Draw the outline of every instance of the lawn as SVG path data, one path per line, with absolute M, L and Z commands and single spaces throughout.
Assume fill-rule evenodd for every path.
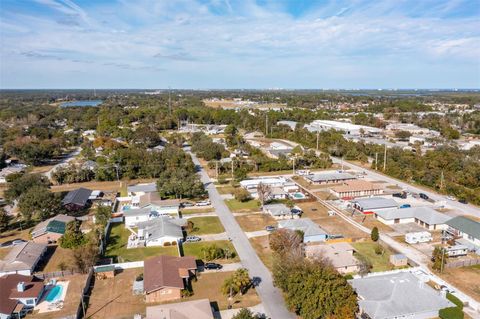
M 196 214 L 209 213 L 213 212 L 213 208 L 185 208 L 181 210 L 181 214 L 183 215 Z
M 242 229 L 246 232 L 250 232 L 255 231 L 264 230 L 266 226 L 271 225 L 276 226 L 277 224 L 276 220 L 268 214 L 248 214 L 250 215 L 235 216 L 235 218 Z
M 226 232 L 218 217 L 212 216 L 208 216 L 206 217 L 194 217 L 187 220 L 193 222 L 193 231 L 188 232 L 189 235 L 197 235 L 212 234 L 216 234 Z
M 254 237 L 249 239 L 249 240 L 257 254 L 267 268 L 271 271 L 273 268 L 273 252 L 270 248 L 269 243 L 269 236 L 261 236 L 257 237 Z
M 239 262 L 240 260 L 236 251 L 231 242 L 226 240 L 217 240 L 219 241 L 200 242 L 190 243 L 186 243 L 183 245 L 184 255 L 187 256 L 194 256 L 198 259 L 204 259 L 204 254 L 202 248 L 215 244 L 218 247 L 224 249 L 228 249 L 229 251 L 234 253 L 235 257 L 230 259 L 224 259 L 220 261 L 223 263 L 230 263 Z
M 384 246 L 384 254 L 378 255 L 375 252 L 375 248 L 377 245 L 377 243 L 370 241 L 351 243 L 358 255 L 361 255 L 368 260 L 369 260 L 372 265 L 371 271 L 374 272 L 384 271 L 391 270 L 395 268 L 389 261 L 389 258 L 392 253 L 393 252 Z
M 197 281 L 192 281 L 193 296 L 181 300 L 184 301 L 208 298 L 211 303 L 217 303 L 219 309 L 222 310 L 227 309 L 228 303 L 228 298 L 221 293 L 221 287 L 226 278 L 230 277 L 235 272 L 199 273 Z M 247 293 L 242 296 L 239 294 L 233 298 L 233 308 L 240 308 L 253 306 L 259 304 L 260 300 L 254 289 L 249 289 Z
M 226 186 L 216 186 L 217 190 L 220 194 L 233 194 L 236 188 L 232 186 L 228 185 Z
M 112 226 L 108 243 L 105 255 L 107 257 L 116 257 L 118 262 L 135 261 L 144 260 L 149 257 L 163 254 L 175 256 L 178 256 L 178 250 L 176 246 L 166 247 L 147 247 L 128 249 L 126 248 L 128 239 L 130 232 L 126 229 L 122 223 L 117 223 Z
M 225 201 L 230 210 L 234 212 L 247 212 L 258 211 L 260 207 L 260 202 L 257 200 L 253 200 L 253 199 L 246 202 L 241 202 L 235 199 L 231 199 Z
M 72 250 L 63 248 L 59 246 L 48 246 L 46 256 L 42 260 L 46 262 L 42 265 L 39 265 L 39 270 L 43 272 L 50 272 L 61 271 L 60 266 L 63 262 L 65 269 L 70 269 L 74 268 Z

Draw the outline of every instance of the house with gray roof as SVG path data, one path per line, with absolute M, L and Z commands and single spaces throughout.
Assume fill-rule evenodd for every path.
M 284 204 L 279 203 L 277 204 L 271 204 L 263 205 L 263 209 L 262 207 L 263 212 L 269 214 L 276 219 L 284 219 L 299 218 L 299 214 L 294 214 L 291 209 Z
M 146 247 L 155 246 L 175 245 L 184 238 L 183 228 L 186 224 L 186 219 L 173 218 L 166 216 L 160 216 L 156 218 L 136 224 L 138 228 L 138 240 L 144 243 Z
M 84 188 L 78 188 L 67 193 L 67 194 L 62 200 L 62 205 L 67 209 L 71 211 L 75 211 L 78 210 L 83 209 L 88 205 L 90 194 L 91 196 L 92 191 L 88 189 Z
M 155 192 L 157 191 L 157 187 L 156 183 L 152 182 L 153 183 L 148 183 L 138 184 L 130 186 L 127 187 L 127 191 L 130 196 L 137 194 L 138 193 L 142 193 L 139 195 L 143 195 L 144 193 Z
M 480 222 L 475 221 L 466 217 L 460 216 L 453 218 L 446 222 L 447 225 L 446 234 L 454 238 L 460 244 L 468 246 L 471 251 L 475 251 L 480 255 Z
M 372 319 L 384 319 L 405 318 L 426 319 L 438 317 L 439 310 L 445 308 L 456 306 L 446 299 L 442 292 L 437 291 L 408 271 L 399 273 L 376 275 L 351 279 L 349 282 L 357 293 L 359 298 L 359 306 L 361 313 Z
M 350 180 L 354 180 L 357 178 L 351 174 L 345 173 L 331 172 L 333 173 L 320 173 L 312 174 L 304 176 L 310 183 L 317 184 L 321 184 L 338 183 Z
M 0 276 L 11 274 L 17 274 L 24 275 L 28 276 L 32 274 L 35 268 L 44 255 L 47 249 L 47 244 L 36 243 L 30 241 L 14 246 L 6 256 L 0 262 Z
M 318 225 L 308 218 L 302 218 L 300 219 L 291 219 L 279 221 L 279 228 L 283 228 L 293 230 L 299 230 L 303 232 L 304 236 L 303 243 L 313 242 L 322 242 L 326 241 L 328 236 L 326 231 L 325 231 Z
M 362 198 L 352 201 L 353 207 L 357 210 L 365 214 L 371 214 L 378 210 L 395 209 L 399 207 L 397 202 L 392 199 L 385 198 L 381 197 L 373 197 L 369 198 Z
M 383 223 L 388 225 L 410 223 L 415 223 L 429 230 L 443 230 L 448 227 L 446 222 L 452 218 L 429 207 L 409 207 L 411 208 L 379 210 L 375 210 L 374 214 L 375 218 Z

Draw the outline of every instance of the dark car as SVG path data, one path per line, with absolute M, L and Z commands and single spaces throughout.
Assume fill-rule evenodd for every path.
M 276 228 L 274 226 L 270 225 L 269 225 L 265 227 L 266 230 L 270 232 L 275 231 Z
M 419 193 L 420 198 L 425 199 L 423 200 L 428 200 L 429 198 L 426 194 L 422 193 Z
M 224 267 L 220 264 L 216 263 L 206 263 L 204 267 L 206 269 L 221 269 Z
M 458 201 L 458 202 L 464 204 L 468 204 L 468 201 L 465 199 L 461 199 L 459 200 Z
M 407 193 L 405 192 L 399 192 L 401 193 L 396 193 L 392 194 L 393 197 L 397 197 L 399 198 L 406 199 L 407 197 Z

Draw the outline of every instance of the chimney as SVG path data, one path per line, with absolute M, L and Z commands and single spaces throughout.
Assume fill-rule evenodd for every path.
M 17 285 L 17 291 L 20 292 L 24 292 L 25 290 L 25 283 L 23 282 L 19 282 Z

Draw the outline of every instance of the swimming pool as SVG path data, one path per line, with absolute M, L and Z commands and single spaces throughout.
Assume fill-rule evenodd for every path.
M 296 199 L 304 199 L 305 197 L 305 195 L 304 194 L 300 192 L 295 192 L 297 193 L 293 193 L 293 197 Z
M 63 286 L 59 285 L 55 285 L 48 293 L 48 294 L 45 299 L 45 300 L 49 302 L 53 302 L 57 301 L 61 298 L 63 290 Z

